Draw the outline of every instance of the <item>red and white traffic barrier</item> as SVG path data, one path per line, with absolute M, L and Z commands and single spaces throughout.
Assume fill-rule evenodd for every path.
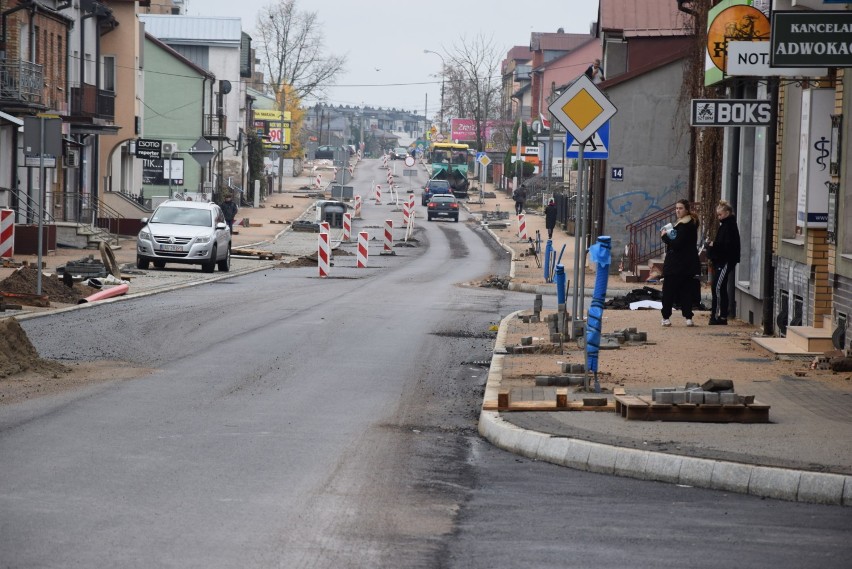
M 375 191 L 375 195 L 374 197 L 376 205 L 381 205 L 382 201 L 381 200 L 381 185 L 376 185 Z
M 403 214 L 403 223 L 404 227 L 408 227 L 410 220 L 410 202 L 404 202 L 402 210 Z
M 0 257 L 12 257 L 14 253 L 14 210 L 2 209 L 0 212 Z
M 321 188 L 322 184 L 322 178 L 320 174 L 317 174 L 315 178 L 315 186 L 317 189 Z
M 343 213 L 343 234 L 342 239 L 344 242 L 348 242 L 351 240 L 352 220 L 352 214 L 348 213 Z
M 330 231 L 330 223 L 328 222 L 321 222 L 320 225 L 320 233 L 324 233 L 328 234 Z
M 330 254 L 329 235 L 327 232 L 323 233 L 321 232 L 318 237 L 318 262 L 319 278 L 328 278 L 330 265 Z
M 393 220 L 385 220 L 384 233 L 384 241 L 383 252 L 393 252 Z
M 361 219 L 362 196 L 359 194 L 355 196 L 354 211 L 354 219 Z
M 525 241 L 528 239 L 526 226 L 525 219 L 525 214 L 518 214 L 518 232 L 520 239 Z
M 359 232 L 357 254 L 356 268 L 366 268 L 367 266 L 369 255 L 369 235 L 367 231 Z

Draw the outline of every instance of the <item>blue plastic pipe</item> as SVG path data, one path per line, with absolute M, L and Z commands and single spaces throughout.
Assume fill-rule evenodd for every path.
M 592 261 L 597 263 L 595 286 L 592 301 L 588 311 L 586 338 L 586 370 L 594 372 L 595 393 L 600 393 L 600 387 L 597 374 L 598 370 L 600 342 L 602 326 L 602 318 L 607 287 L 609 267 L 611 263 L 611 238 L 607 236 L 601 236 L 597 238 L 597 243 L 589 248 L 589 255 Z
M 546 243 L 545 249 L 544 262 L 544 274 L 545 282 L 551 282 L 551 253 L 553 249 L 552 240 L 548 239 Z
M 555 279 L 557 291 L 557 301 L 559 305 L 564 305 L 566 300 L 566 280 L 564 266 L 561 264 L 557 264 L 555 271 L 556 275 Z

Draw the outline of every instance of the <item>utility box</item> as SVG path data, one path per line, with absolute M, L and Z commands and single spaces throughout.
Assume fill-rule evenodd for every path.
M 343 228 L 343 215 L 347 210 L 346 204 L 340 201 L 330 200 L 318 200 L 315 205 L 316 209 L 316 223 L 325 222 L 329 223 L 330 227 Z
M 331 185 L 331 198 L 338 200 L 346 200 L 344 201 L 352 200 L 354 195 L 353 186 L 337 185 Z

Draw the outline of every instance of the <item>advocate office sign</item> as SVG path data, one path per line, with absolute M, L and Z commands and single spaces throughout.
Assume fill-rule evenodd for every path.
M 852 12 L 844 11 L 821 11 L 811 12 L 794 11 L 790 12 L 774 12 L 772 21 L 770 61 L 771 67 L 852 67 Z

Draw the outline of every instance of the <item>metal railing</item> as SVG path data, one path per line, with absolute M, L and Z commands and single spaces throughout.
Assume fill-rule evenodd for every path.
M 227 116 L 214 114 L 204 114 L 203 132 L 203 136 L 215 138 L 226 137 Z
M 44 81 L 43 66 L 29 62 L 18 60 L 0 62 L 0 98 L 4 101 L 12 101 L 40 105 L 43 99 Z
M 71 96 L 71 115 L 76 116 L 99 118 L 110 120 L 114 120 L 115 114 L 115 93 L 111 91 L 99 90 L 96 86 L 84 83 L 82 84 L 71 84 L 70 90 Z
M 17 188 L 8 188 L 7 190 L 12 194 L 12 208 L 16 213 L 16 223 L 24 223 L 31 224 L 38 223 L 39 218 L 43 213 L 43 223 L 53 223 L 56 221 L 50 213 L 41 208 L 35 199 L 22 190 Z
M 116 210 L 110 207 L 100 199 L 93 201 L 90 195 L 76 192 L 48 192 L 47 197 L 48 203 L 52 204 L 54 218 L 60 221 L 77 223 L 82 226 L 88 226 L 97 234 L 99 238 L 109 243 L 118 244 L 120 231 L 124 217 Z

